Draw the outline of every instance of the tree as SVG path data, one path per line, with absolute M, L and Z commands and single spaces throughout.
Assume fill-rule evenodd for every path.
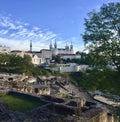
M 23 61 L 24 65 L 23 63 L 23 69 L 24 73 L 29 74 L 27 75 L 32 75 L 32 73 L 34 69 L 34 65 L 32 64 L 32 60 L 30 56 L 28 55 L 24 55 Z
M 81 52 L 79 51 L 76 52 L 77 55 L 81 55 Z
M 7 65 L 8 61 L 9 63 L 10 57 L 8 54 L 4 53 L 0 53 L 0 65 Z
M 55 55 L 57 56 L 53 55 L 52 57 L 53 61 L 54 59 L 56 63 L 61 63 L 62 59 L 61 61 L 60 55 Z
M 11 55 L 10 58 L 9 66 L 10 64 L 10 66 L 19 67 L 17 66 L 22 67 L 23 63 L 24 65 L 23 58 L 17 55 Z
M 100 65 L 104 66 L 105 65 L 110 61 L 114 64 L 119 72 L 120 72 L 120 3 L 110 3 L 106 4 L 102 4 L 104 5 L 101 7 L 99 12 L 93 11 L 88 14 L 88 18 L 85 19 L 85 31 L 83 35 L 83 39 L 87 48 L 88 49 L 90 53 L 92 58 L 93 58 L 94 65 Z

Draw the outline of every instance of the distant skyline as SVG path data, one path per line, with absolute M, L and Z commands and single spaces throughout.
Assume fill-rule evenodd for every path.
M 0 45 L 5 45 L 11 47 L 12 50 L 29 50 L 30 40 L 32 40 L 33 46 L 33 50 L 38 51 L 43 48 L 48 49 L 51 42 L 54 43 L 56 39 L 56 41 L 58 45 L 58 47 L 64 48 L 66 44 L 71 44 L 71 42 L 73 43 L 75 51 L 82 51 L 84 48 L 84 43 L 82 39 L 81 34 L 83 34 L 85 26 L 84 25 L 84 18 L 87 18 L 87 14 L 93 10 L 99 11 L 99 8 L 104 4 L 112 2 L 119 2 L 119 0 L 0 0 Z

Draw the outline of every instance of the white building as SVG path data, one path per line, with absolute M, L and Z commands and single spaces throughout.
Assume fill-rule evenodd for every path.
M 46 63 L 47 62 L 48 63 L 51 59 L 52 61 L 52 57 L 53 55 L 64 54 L 74 54 L 74 53 L 72 42 L 70 46 L 66 45 L 65 48 L 57 48 L 57 44 L 56 41 L 54 45 L 52 45 L 52 42 L 49 46 L 50 49 L 43 49 L 39 51 L 32 51 L 32 41 L 30 41 L 30 52 L 33 54 L 35 54 L 41 57 L 42 59 L 42 63 Z
M 41 65 L 43 61 L 42 62 L 42 57 L 38 55 L 34 54 L 30 51 L 26 51 L 25 54 L 25 55 L 29 55 L 31 57 L 32 63 L 36 66 Z
M 61 53 L 60 58 L 65 60 L 70 59 L 68 60 L 76 59 L 80 59 L 81 57 L 81 55 L 73 54 L 62 54 Z
M 49 60 L 47 59 L 51 60 L 52 58 L 52 54 L 51 50 L 47 49 L 42 49 L 41 51 L 40 49 L 41 55 L 41 57 L 45 60 Z
M 57 64 L 55 68 L 53 68 L 51 69 L 55 71 L 66 72 L 77 72 L 81 69 L 80 68 L 76 63 L 69 63 L 67 64 Z
M 33 51 L 32 54 L 34 54 L 42 58 L 42 63 L 41 61 L 42 64 L 47 62 L 51 60 L 52 60 L 52 52 L 50 50 L 46 49 L 43 49 L 39 51 Z
M 40 56 L 32 54 L 32 55 L 31 59 L 32 57 L 32 63 L 36 66 L 37 66 L 42 64 L 42 58 Z
M 57 64 L 56 67 L 51 69 L 52 70 L 62 72 L 80 72 L 78 71 L 85 72 L 88 68 L 89 70 L 89 66 L 87 65 L 79 65 L 75 63 L 68 63 L 66 64 Z
M 74 54 L 74 53 L 72 42 L 70 46 L 69 46 L 66 44 L 65 48 L 57 48 L 57 45 L 56 40 L 53 46 L 52 42 L 49 46 L 50 51 L 51 49 L 52 55 L 65 54 Z
M 2 46 L 0 46 L 0 53 L 10 53 L 10 47 Z

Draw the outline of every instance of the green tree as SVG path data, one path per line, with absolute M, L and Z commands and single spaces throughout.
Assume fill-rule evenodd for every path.
M 10 56 L 8 54 L 4 53 L 0 53 L 0 65 L 5 65 L 9 62 L 10 58 Z
M 60 55 L 55 55 L 57 56 L 53 55 L 52 57 L 53 61 L 54 59 L 56 63 L 61 63 L 62 61 L 60 57 Z
M 87 48 L 89 51 L 91 55 L 91 58 L 93 58 L 93 61 L 94 65 L 99 65 L 103 66 L 107 64 L 110 60 L 116 66 L 118 71 L 120 72 L 120 3 L 109 3 L 107 4 L 103 4 L 103 6 L 101 7 L 99 12 L 93 11 L 88 14 L 88 18 L 86 19 L 85 20 L 85 31 L 83 35 L 83 39 L 85 43 Z
M 79 55 L 82 53 L 79 51 L 77 51 L 76 54 Z
M 30 56 L 28 55 L 24 55 L 23 62 L 23 69 L 24 73 L 29 74 L 27 75 L 32 75 L 34 69 L 34 65 L 32 64 L 32 60 Z
M 23 67 L 21 66 L 25 63 L 23 63 L 23 58 L 19 56 L 15 55 L 11 55 L 10 58 L 10 60 L 9 65 L 12 66 L 17 67 L 18 66 Z

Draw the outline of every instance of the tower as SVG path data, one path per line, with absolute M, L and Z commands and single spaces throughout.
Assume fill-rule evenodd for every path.
M 52 41 L 49 46 L 50 51 L 53 47 L 52 46 Z
M 30 50 L 32 53 L 32 41 L 30 39 Z
M 69 47 L 67 43 L 66 44 L 65 49 L 68 50 L 69 50 Z
M 55 39 L 55 41 L 54 48 L 57 49 L 57 44 Z
M 70 52 L 73 54 L 74 53 L 72 41 L 70 47 Z
M 71 41 L 70 49 L 73 50 L 73 45 Z

